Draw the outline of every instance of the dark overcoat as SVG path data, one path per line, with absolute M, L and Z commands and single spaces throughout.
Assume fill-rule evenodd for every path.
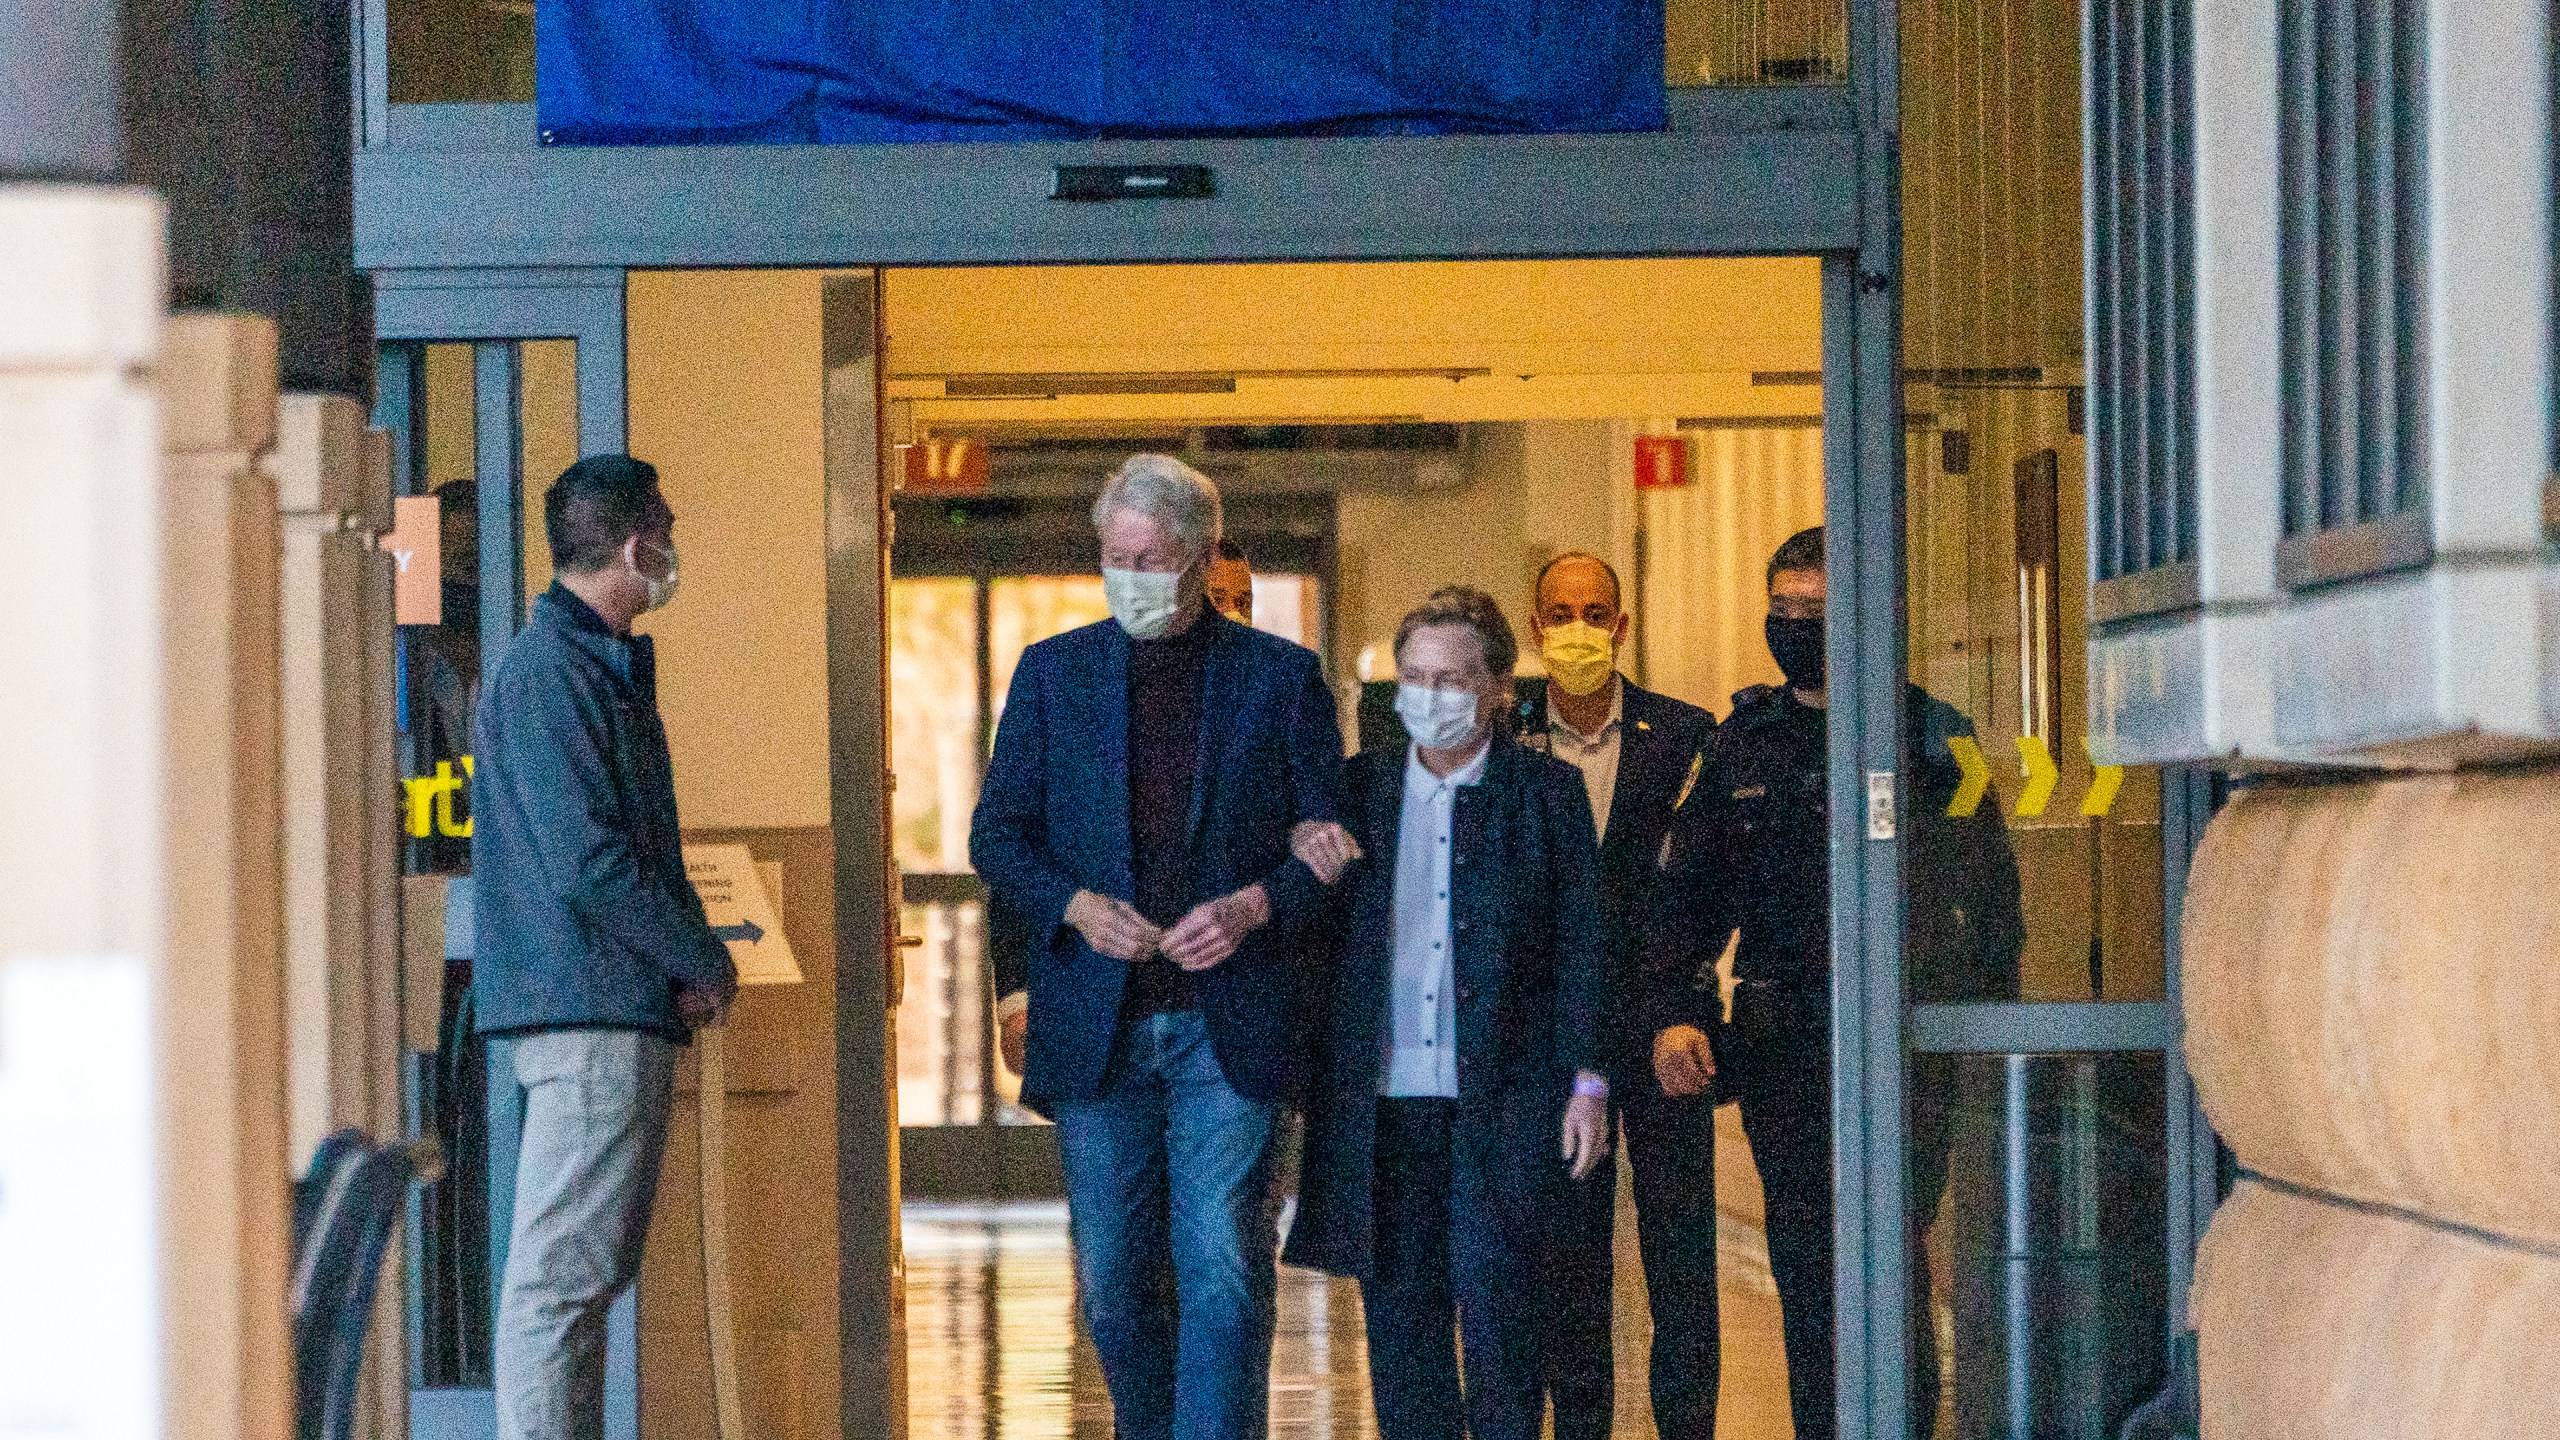
M 1593 819 L 1580 773 L 1569 765 L 1497 737 L 1480 783 L 1460 791 L 1454 809 L 1450 903 L 1458 1075 L 1452 1223 L 1475 1235 L 1509 1237 L 1528 1260 L 1570 1183 L 1560 1152 L 1561 1117 L 1577 1070 L 1599 1063 L 1606 1003 Z M 1364 751 L 1347 768 L 1346 797 L 1351 826 L 1365 854 L 1341 885 L 1331 949 L 1329 1004 L 1320 1026 L 1316 1078 L 1308 1099 L 1298 1207 L 1285 1255 L 1295 1264 L 1366 1279 L 1372 1266 L 1374 1115 L 1393 968 L 1393 900 L 1407 751 Z

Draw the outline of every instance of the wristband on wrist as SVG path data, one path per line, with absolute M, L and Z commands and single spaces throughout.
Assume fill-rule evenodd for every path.
M 1611 1092 L 1607 1079 L 1596 1076 L 1576 1076 L 1573 1087 L 1573 1093 L 1577 1096 L 1605 1097 Z

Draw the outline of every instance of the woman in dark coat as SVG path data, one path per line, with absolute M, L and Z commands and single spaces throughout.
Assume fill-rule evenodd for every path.
M 1361 1280 L 1377 1423 L 1384 1440 L 1536 1440 L 1540 1430 L 1538 1249 L 1570 1186 L 1607 1183 L 1606 1084 L 1595 1069 L 1603 994 L 1594 825 L 1582 777 L 1569 764 L 1523 749 L 1501 732 L 1517 645 L 1497 606 L 1480 592 L 1453 586 L 1407 615 L 1397 634 L 1398 711 L 1414 741 L 1408 749 L 1364 752 L 1348 766 L 1349 815 L 1359 857 L 1342 889 L 1330 1004 L 1323 1021 L 1289 1261 Z M 1353 858 L 1316 839 L 1307 861 L 1321 872 Z M 1465 1383 L 1462 1403 L 1458 1361 L 1462 1315 Z

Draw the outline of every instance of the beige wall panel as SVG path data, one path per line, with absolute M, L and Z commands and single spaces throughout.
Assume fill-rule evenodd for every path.
M 1651 687 L 1723 716 L 1736 689 L 1780 680 L 1764 638 L 1767 560 L 1790 534 L 1823 522 L 1822 430 L 1815 428 L 1719 429 L 1686 431 L 1691 479 L 1686 488 L 1648 492 L 1640 498 L 1646 559 L 1642 603 L 1646 676 Z
M 798 986 L 749 988 L 739 998 L 727 1040 L 732 1283 L 737 1311 L 741 1396 L 749 1434 L 761 1440 L 832 1440 L 838 1433 L 833 847 L 826 829 L 687 832 L 692 841 L 747 844 L 757 859 L 782 865 L 782 923 L 806 976 Z M 680 1062 L 678 1103 L 641 1282 L 642 1429 L 653 1440 L 714 1440 L 714 1423 L 704 1311 L 695 1078 L 690 1056 Z
M 379 1140 L 396 1140 L 405 1134 L 401 1079 L 403 1020 L 399 854 L 400 796 L 396 741 L 393 562 L 366 539 L 359 550 L 359 605 L 354 617 L 363 649 L 360 807 L 353 847 L 364 860 L 362 977 L 367 1009 L 363 1056 L 368 1096 L 367 1130 Z M 362 1428 L 376 1440 L 396 1440 L 407 1433 L 408 1398 L 406 1225 L 393 1229 L 376 1292 L 363 1381 L 371 1405 Z M 391 477 L 388 436 L 366 428 L 358 455 L 356 507 L 367 529 L 378 536 L 390 528 Z
M 659 639 L 660 704 L 669 730 L 680 810 L 687 827 L 796 828 L 829 822 L 819 272 L 634 272 L 627 296 L 631 451 L 658 466 L 677 519 L 683 586 L 679 601 L 641 626 Z
M 284 513 L 389 526 L 387 490 L 377 495 L 366 479 L 368 442 L 362 407 L 343 397 L 309 394 L 280 396 L 271 469 L 276 483 L 279 507 Z
M 528 599 L 548 589 L 553 577 L 542 503 L 551 483 L 580 456 L 577 422 L 576 344 L 575 340 L 527 340 L 520 345 L 520 465 L 523 489 L 521 514 L 523 568 Z
M 476 479 L 476 433 L 474 347 L 468 343 L 435 343 L 425 346 L 426 389 L 424 399 L 427 421 L 425 455 L 427 493 L 452 480 Z
M 275 325 L 268 317 L 251 314 L 183 313 L 170 318 L 160 366 L 163 443 L 167 454 L 250 457 L 271 448 L 276 438 L 277 362 Z
M 168 743 L 178 780 L 168 794 L 170 941 L 160 1008 L 168 1270 L 172 1307 L 167 1404 L 172 1436 L 280 1440 L 291 1433 L 293 1404 L 286 1294 L 290 1267 L 278 771 L 278 525 L 273 481 L 253 463 L 273 437 L 275 329 L 263 317 L 194 315 L 174 319 L 160 370 L 169 456 L 163 482 L 168 529 Z
M 420 1054 L 434 1054 L 440 1047 L 441 1006 L 447 967 L 445 913 L 450 876 L 435 874 L 399 876 L 401 937 L 402 1037 L 404 1048 Z
M 2192 872 L 2184 927 L 2188 1063 L 2217 1129 L 2250 1167 L 2290 1181 L 2547 1244 L 2560 1237 L 2560 1034 L 2560 910 L 2560 773 L 2504 772 L 2245 793 L 2212 822 Z
M 1615 426 L 1608 419 L 1575 421 L 1534 421 L 1522 424 L 1523 530 L 1529 560 L 1541 566 L 1556 554 L 1579 550 L 1595 554 L 1623 567 L 1614 521 L 1617 506 Z
M 287 517 L 282 543 L 283 767 L 286 957 L 290 1032 L 291 1154 L 296 1172 L 305 1166 L 322 1138 L 340 1124 L 357 1122 L 368 1107 L 357 1092 L 362 1072 L 345 1068 L 361 1050 L 364 1011 L 362 990 L 333 995 L 333 980 L 362 949 L 360 855 L 354 848 L 362 769 L 356 758 L 362 720 L 360 641 L 338 618 L 352 607 L 358 553 L 345 536 L 300 517 Z
M 2199 1258 L 2192 1313 L 2198 1325 L 2204 1440 L 2469 1440 L 2551 1434 L 2553 1398 L 2560 1390 L 2560 1258 L 2508 1249 L 2418 1223 L 2301 1199 L 2245 1181 L 2218 1211 Z
M 1467 484 L 1447 490 L 1395 495 L 1346 492 L 1337 505 L 1340 598 L 1337 602 L 1338 653 L 1367 679 L 1393 678 L 1393 634 L 1403 614 L 1440 586 L 1464 582 L 1488 591 L 1525 638 L 1531 569 L 1526 531 L 1525 444 L 1521 425 L 1487 425 L 1472 433 Z

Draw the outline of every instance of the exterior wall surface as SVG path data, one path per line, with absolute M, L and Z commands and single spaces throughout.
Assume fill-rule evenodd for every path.
M 2352 1435 L 2447 1437 L 2544 1433 L 2560 1383 L 2547 1340 L 2560 1320 L 2560 1060 L 2560 985 L 2549 962 L 2560 936 L 2560 772 L 2506 771 L 2247 792 L 2215 820 L 2195 861 L 2184 928 L 2188 1061 L 2206 1108 L 2246 1177 L 2215 1218 L 2199 1266 L 2194 1303 L 2208 1439 Z

